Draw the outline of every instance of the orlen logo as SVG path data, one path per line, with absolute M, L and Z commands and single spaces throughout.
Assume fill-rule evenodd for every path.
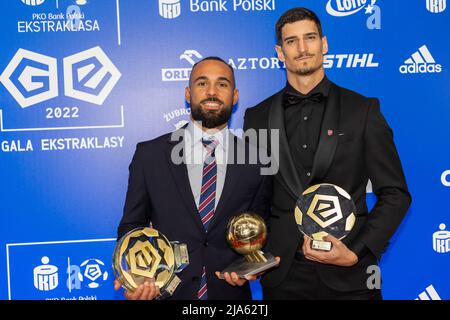
M 196 62 L 203 58 L 201 54 L 195 50 L 189 49 L 191 50 L 185 50 L 183 54 L 180 55 L 179 60 L 186 60 L 191 66 L 188 68 L 162 68 L 162 81 L 184 81 L 189 79 L 190 74 L 192 67 Z
M 46 1 L 44 0 L 21 0 L 22 2 L 23 3 L 30 6 L 35 6 L 40 5 Z
M 423 45 L 415 52 L 411 56 L 411 57 L 404 61 L 404 65 L 400 66 L 399 70 L 402 74 L 406 74 L 411 73 L 409 74 L 426 73 L 440 73 L 442 70 L 442 65 L 436 63 L 433 57 L 428 49 L 426 45 Z
M 25 108 L 58 96 L 59 92 L 58 87 L 58 76 L 57 59 L 52 57 L 40 54 L 23 49 L 19 49 L 14 56 L 0 77 L 0 80 L 21 107 Z M 70 56 L 63 59 L 64 71 L 64 93 L 66 96 L 96 104 L 101 105 L 110 93 L 121 76 L 121 74 L 102 50 L 99 46 L 92 48 Z

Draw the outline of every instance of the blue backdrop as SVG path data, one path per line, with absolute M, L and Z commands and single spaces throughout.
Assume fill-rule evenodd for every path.
M 0 50 L 0 202 L 1 219 L 0 246 L 0 299 L 122 299 L 122 293 L 114 293 L 111 257 L 115 243 L 116 229 L 122 214 L 130 162 L 137 142 L 150 139 L 173 130 L 184 123 L 190 115 L 184 100 L 184 89 L 191 65 L 205 56 L 218 55 L 230 62 L 235 69 L 240 99 L 232 115 L 231 129 L 242 129 L 244 111 L 283 87 L 286 80 L 282 64 L 276 59 L 274 25 L 279 16 L 288 9 L 297 6 L 310 7 L 320 16 L 330 46 L 324 63 L 328 77 L 337 84 L 380 99 L 382 111 L 394 131 L 394 136 L 413 198 L 413 204 L 381 262 L 384 298 L 389 299 L 449 299 L 450 237 L 450 221 L 446 199 L 450 191 L 450 157 L 447 129 L 450 114 L 449 41 L 450 19 L 445 0 L 226 0 L 9 0 L 0 2 L 0 28 L 2 35 Z M 258 283 L 253 283 L 254 298 L 261 297 Z

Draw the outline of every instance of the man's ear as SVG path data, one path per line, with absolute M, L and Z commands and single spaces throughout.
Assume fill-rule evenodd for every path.
M 187 87 L 185 89 L 185 99 L 187 103 L 190 103 L 190 89 L 191 88 Z
M 285 62 L 285 58 L 283 50 L 281 46 L 280 45 L 276 45 L 275 47 L 276 53 L 277 51 L 278 58 L 280 61 Z
M 233 98 L 233 107 L 238 101 L 239 97 L 239 93 L 238 89 L 234 89 Z
M 326 36 L 323 36 L 322 39 L 322 54 L 324 55 L 328 53 L 328 44 Z

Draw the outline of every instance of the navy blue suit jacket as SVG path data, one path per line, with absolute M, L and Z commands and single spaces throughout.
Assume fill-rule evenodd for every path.
M 190 264 L 178 276 L 182 280 L 171 299 L 196 299 L 200 283 L 200 278 L 203 266 L 206 266 L 208 282 L 208 299 L 252 299 L 248 283 L 241 287 L 237 286 L 233 287 L 224 281 L 217 278 L 214 272 L 222 270 L 235 260 L 241 257 L 230 248 L 226 241 L 226 227 L 230 218 L 241 213 L 250 211 L 255 212 L 267 219 L 269 214 L 271 186 L 271 177 L 260 175 L 261 164 L 227 164 L 226 176 L 222 193 L 208 231 L 206 234 L 199 216 L 190 186 L 186 164 L 176 164 L 171 161 L 171 154 L 178 141 L 171 141 L 171 135 L 167 134 L 153 140 L 139 143 L 129 168 L 129 179 L 123 216 L 118 229 L 118 237 L 137 227 L 148 226 L 150 222 L 171 241 L 179 241 L 188 245 Z M 254 148 L 233 135 L 236 148 Z

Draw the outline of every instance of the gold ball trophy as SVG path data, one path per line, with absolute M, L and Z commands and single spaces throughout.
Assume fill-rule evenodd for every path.
M 161 295 L 155 299 L 163 299 L 172 295 L 178 285 L 181 281 L 176 274 L 183 270 L 189 263 L 188 253 L 186 245 L 175 241 L 170 242 L 162 233 L 155 229 L 150 227 L 143 227 L 134 229 L 127 233 L 117 242 L 113 256 L 113 268 L 116 279 L 121 282 L 122 286 L 128 291 L 133 292 L 142 284 L 147 280 L 154 281 L 156 286 L 160 288 Z
M 297 201 L 295 211 L 295 219 L 301 233 L 302 233 L 312 240 L 311 247 L 316 250 L 329 251 L 332 249 L 332 243 L 322 239 L 329 234 L 340 240 L 346 237 L 350 232 L 354 225 L 356 218 L 356 208 L 354 203 L 349 194 L 342 188 L 332 184 L 323 183 L 311 186 L 306 190 L 302 194 Z
M 279 264 L 271 253 L 265 253 L 260 250 L 265 244 L 267 236 L 267 228 L 263 219 L 258 215 L 254 213 L 244 213 L 234 217 L 228 222 L 226 238 L 229 245 L 233 249 L 238 253 L 245 256 L 234 262 L 219 274 L 222 279 L 225 272 L 229 273 L 236 272 L 239 278 L 245 278 L 259 273 Z

